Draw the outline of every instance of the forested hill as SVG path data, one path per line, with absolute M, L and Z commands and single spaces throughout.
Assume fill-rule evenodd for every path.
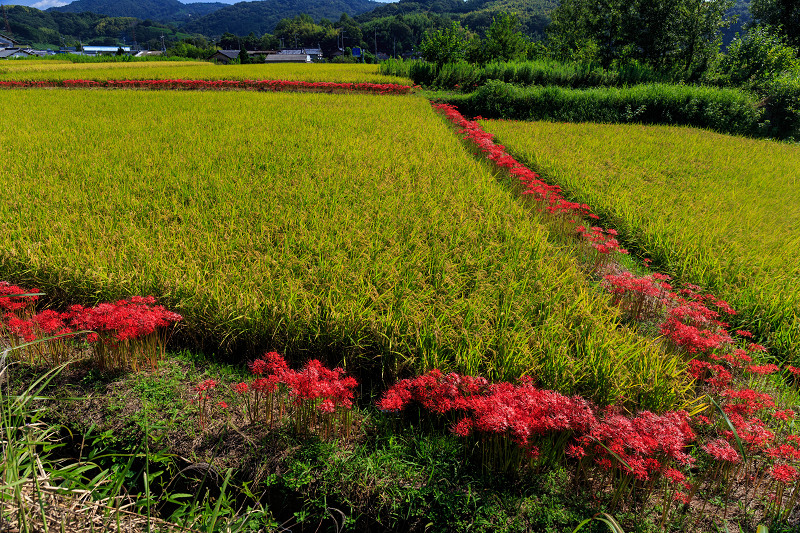
M 519 17 L 522 31 L 532 37 L 541 37 L 550 21 L 550 14 L 559 4 L 559 0 L 399 0 L 398 2 L 382 5 L 356 19 L 361 22 L 401 15 L 411 15 L 421 13 L 441 15 L 460 22 L 470 30 L 482 33 L 491 25 L 493 17 L 498 13 L 503 11 L 516 13 Z
M 209 14 L 226 6 L 228 4 L 218 3 L 194 3 L 184 4 L 176 0 L 76 0 L 65 6 L 50 8 L 50 12 L 79 13 L 90 12 L 115 17 L 133 17 L 143 20 L 150 20 L 168 22 L 183 22 Z
M 41 48 L 67 46 L 75 46 L 79 43 L 86 45 L 110 45 L 131 44 L 135 41 L 143 47 L 160 48 L 162 34 L 168 42 L 191 36 L 178 32 L 173 25 L 153 22 L 149 20 L 143 21 L 133 17 L 113 17 L 89 12 L 81 13 L 66 13 L 40 10 L 26 6 L 12 5 L 5 8 L 12 35 L 23 44 Z
M 205 35 L 219 35 L 227 32 L 239 35 L 272 33 L 280 20 L 302 14 L 307 14 L 317 21 L 321 19 L 338 20 L 343 12 L 353 16 L 372 10 L 382 4 L 369 0 L 264 0 L 251 2 L 242 2 L 227 6 L 210 14 L 192 21 L 184 26 L 183 30 L 190 33 L 199 33 Z

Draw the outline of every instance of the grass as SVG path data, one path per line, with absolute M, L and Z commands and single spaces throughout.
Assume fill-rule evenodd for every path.
M 22 90 L 15 93 L 19 112 L 1 117 L 2 128 L 20 133 L 8 139 L 8 156 L 0 162 L 4 198 L 0 203 L 0 277 L 44 289 L 57 303 L 94 302 L 135 294 L 152 294 L 185 317 L 185 328 L 177 334 L 186 344 L 231 353 L 237 360 L 272 348 L 295 360 L 317 357 L 345 365 L 365 382 L 391 381 L 399 372 L 437 368 L 507 380 L 533 373 L 544 387 L 582 394 L 600 403 L 626 402 L 661 411 L 682 403 L 683 362 L 620 325 L 604 294 L 585 280 L 567 250 L 548 242 L 548 234 L 514 196 L 501 187 L 485 165 L 473 159 L 426 102 L 418 98 L 357 95 L 170 93 Z M 86 107 L 92 108 L 93 121 L 85 121 Z
M 158 372 L 94 375 L 86 361 L 72 364 L 37 393 L 38 399 L 30 404 L 41 419 L 65 425 L 62 465 L 84 465 L 87 479 L 102 471 L 109 481 L 95 492 L 98 497 L 115 490 L 137 502 L 138 515 L 123 516 L 123 524 L 134 530 L 178 530 L 174 525 L 191 525 L 196 531 L 272 531 L 287 527 L 293 529 L 396 531 L 570 531 L 595 510 L 570 482 L 568 466 L 538 475 L 485 477 L 461 441 L 444 431 L 431 431 L 386 417 L 369 404 L 357 410 L 359 432 L 350 439 L 329 442 L 299 436 L 284 428 L 273 429 L 220 416 L 205 434 L 197 429 L 197 405 L 192 403 L 191 385 L 210 376 L 224 380 L 226 388 L 240 378 L 241 368 L 217 364 L 187 351 L 168 355 L 168 363 Z M 11 375 L 11 389 L 25 387 L 42 371 L 19 364 Z M 627 531 L 649 532 L 652 528 L 631 514 L 626 521 Z M 218 494 L 228 472 L 236 472 L 228 480 L 228 496 Z M 183 412 L 186 418 L 177 423 L 169 417 L 173 408 Z M 150 473 L 149 497 L 144 491 L 142 472 Z M 50 530 L 60 530 L 58 520 L 48 515 Z M 63 397 L 83 396 L 85 401 L 65 401 Z M 218 501 L 222 503 L 222 512 L 213 513 Z M 140 408 L 147 411 L 146 421 L 139 414 Z M 204 467 L 211 474 L 200 480 Z M 73 525 L 65 531 L 82 531 Z M 53 457 L 42 454 L 44 462 Z
M 726 136 L 696 129 L 660 126 L 533 123 L 486 121 L 482 124 L 513 152 L 592 207 L 623 233 L 639 254 L 653 258 L 657 267 L 683 280 L 701 285 L 730 302 L 740 313 L 735 326 L 754 331 L 781 360 L 798 362 L 800 348 L 800 290 L 796 282 L 800 274 L 798 225 L 800 221 L 800 147 L 790 144 Z
M 268 79 L 315 82 L 364 83 L 391 83 L 412 85 L 408 78 L 380 74 L 378 65 L 362 64 L 343 65 L 339 64 L 266 64 L 244 65 L 217 65 L 206 62 L 164 62 L 82 63 L 55 63 L 51 61 L 25 61 L 0 66 L 0 81 L 11 81 L 86 79 L 95 80 L 122 79 L 191 79 L 214 80 L 253 80 Z

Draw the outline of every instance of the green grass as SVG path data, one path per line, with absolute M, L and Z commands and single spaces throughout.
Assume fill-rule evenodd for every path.
M 75 79 L 105 80 L 112 79 L 156 79 L 249 80 L 271 79 L 312 82 L 366 83 L 391 83 L 411 85 L 411 80 L 404 78 L 380 74 L 378 65 L 362 64 L 267 64 L 245 65 L 217 65 L 206 62 L 164 62 L 81 63 L 77 64 L 48 61 L 26 61 L 17 63 L 7 62 L 0 67 L 0 81 L 60 80 Z
M 532 123 L 487 120 L 482 124 L 515 154 L 597 210 L 643 254 L 652 257 L 661 269 L 680 278 L 703 286 L 731 302 L 740 312 L 736 326 L 753 329 L 783 360 L 798 362 L 800 350 L 800 290 L 797 283 L 800 272 L 800 146 L 727 136 L 690 128 L 619 125 Z
M 153 294 L 186 317 L 179 338 L 199 348 L 227 351 L 240 360 L 261 350 L 275 349 L 298 361 L 311 356 L 343 363 L 366 380 L 392 379 L 399 371 L 442 368 L 507 380 L 530 372 L 545 386 L 569 393 L 579 392 L 603 404 L 616 401 L 661 410 L 681 402 L 683 363 L 620 325 L 605 296 L 585 280 L 567 251 L 548 242 L 548 234 L 514 195 L 500 186 L 488 167 L 472 158 L 425 100 L 411 97 L 250 93 L 20 90 L 14 93 L 17 112 L 2 114 L 0 126 L 17 133 L 6 140 L 7 156 L 0 160 L 0 180 L 5 192 L 0 204 L 0 278 L 38 287 L 62 302 L 95 302 L 135 294 Z

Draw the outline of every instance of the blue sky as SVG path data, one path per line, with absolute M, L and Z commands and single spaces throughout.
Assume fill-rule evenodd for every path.
M 6 5 L 20 5 L 33 7 L 44 10 L 50 7 L 61 6 L 71 3 L 69 1 L 61 0 L 0 0 Z M 179 0 L 184 3 L 199 2 L 212 2 L 217 1 L 228 4 L 233 4 L 242 0 Z M 380 2 L 395 1 L 393 0 L 375 0 Z

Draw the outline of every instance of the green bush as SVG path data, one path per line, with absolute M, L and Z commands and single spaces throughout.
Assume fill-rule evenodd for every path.
M 669 80 L 652 69 L 636 62 L 625 63 L 608 70 L 589 62 L 560 62 L 552 60 L 540 60 L 516 62 L 495 62 L 480 66 L 462 61 L 447 63 L 441 65 L 423 61 L 411 61 L 405 62 L 393 60 L 382 63 L 381 73 L 409 77 L 418 85 L 447 89 L 481 86 L 491 80 L 526 86 L 535 85 L 551 85 L 572 88 L 585 88 L 605 86 L 624 86 L 642 83 L 665 82 Z
M 707 128 L 725 133 L 751 135 L 759 133 L 763 112 L 758 106 L 754 96 L 738 90 L 661 84 L 640 85 L 630 88 L 600 88 L 577 90 L 554 87 L 539 87 L 521 88 L 499 81 L 490 81 L 469 96 L 450 100 L 467 114 L 498 118 L 576 122 L 678 124 Z
M 797 75 L 785 74 L 776 78 L 767 85 L 766 110 L 766 116 L 769 122 L 766 132 L 775 137 L 796 140 L 800 140 L 800 79 Z

